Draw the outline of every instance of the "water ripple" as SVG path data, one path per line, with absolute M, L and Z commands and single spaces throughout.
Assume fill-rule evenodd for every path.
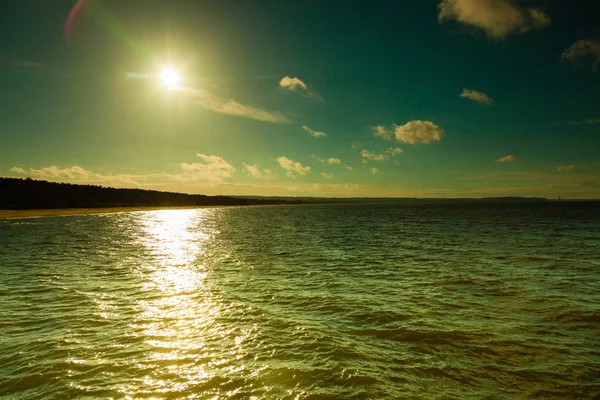
M 509 205 L 468 207 L 458 206 L 293 206 L 154 211 L 0 221 L 0 397 L 10 399 L 93 398 L 166 399 L 230 398 L 235 399 L 494 398 L 600 398 L 600 210 L 595 206 L 572 205 L 540 207 Z

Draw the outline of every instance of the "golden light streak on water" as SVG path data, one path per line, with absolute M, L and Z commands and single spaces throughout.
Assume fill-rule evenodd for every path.
M 144 288 L 153 295 L 137 302 L 141 313 L 131 326 L 134 331 L 140 330 L 144 336 L 144 342 L 150 349 L 147 355 L 148 367 L 159 370 L 151 372 L 131 387 L 125 386 L 122 391 L 129 396 L 142 393 L 181 392 L 194 385 L 200 385 L 214 377 L 209 363 L 203 361 L 213 358 L 206 350 L 205 338 L 217 335 L 219 327 L 214 325 L 214 321 L 221 311 L 210 290 L 204 283 L 209 270 L 206 266 L 196 262 L 204 252 L 213 235 L 197 228 L 204 225 L 203 220 L 211 212 L 207 210 L 165 210 L 146 213 L 139 221 L 142 234 L 137 239 L 153 256 L 155 263 L 144 266 L 139 272 L 141 278 L 145 280 Z M 165 373 L 178 378 L 176 381 L 158 378 Z M 164 370 L 160 370 L 156 362 L 160 362 Z

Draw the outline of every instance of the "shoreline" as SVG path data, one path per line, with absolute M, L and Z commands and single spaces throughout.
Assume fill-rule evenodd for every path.
M 50 209 L 35 209 L 13 210 L 0 210 L 0 220 L 7 219 L 14 219 L 58 216 L 101 214 L 124 212 L 149 211 L 166 210 L 173 210 L 196 209 L 206 208 L 229 207 L 234 207 L 237 205 L 206 205 L 204 206 L 162 206 L 128 207 L 112 207 L 90 208 L 72 208 Z

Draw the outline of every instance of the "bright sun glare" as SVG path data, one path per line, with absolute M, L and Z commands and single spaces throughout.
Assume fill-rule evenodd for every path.
M 169 89 L 178 89 L 181 79 L 178 71 L 172 68 L 163 68 L 160 73 L 160 79 L 163 85 Z

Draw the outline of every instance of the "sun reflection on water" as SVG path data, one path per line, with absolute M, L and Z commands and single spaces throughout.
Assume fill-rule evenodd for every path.
M 143 267 L 139 272 L 144 282 L 144 295 L 138 301 L 139 314 L 130 328 L 142 337 L 149 350 L 141 366 L 148 371 L 146 376 L 123 387 L 122 393 L 131 396 L 165 393 L 182 393 L 213 378 L 214 373 L 210 363 L 215 361 L 206 344 L 207 337 L 213 337 L 217 328 L 214 322 L 221 312 L 220 306 L 205 281 L 210 271 L 206 264 L 208 258 L 205 253 L 215 233 L 206 220 L 211 217 L 213 211 L 206 209 L 188 210 L 165 210 L 145 213 L 141 221 L 141 233 L 137 239 L 151 256 L 151 263 Z

